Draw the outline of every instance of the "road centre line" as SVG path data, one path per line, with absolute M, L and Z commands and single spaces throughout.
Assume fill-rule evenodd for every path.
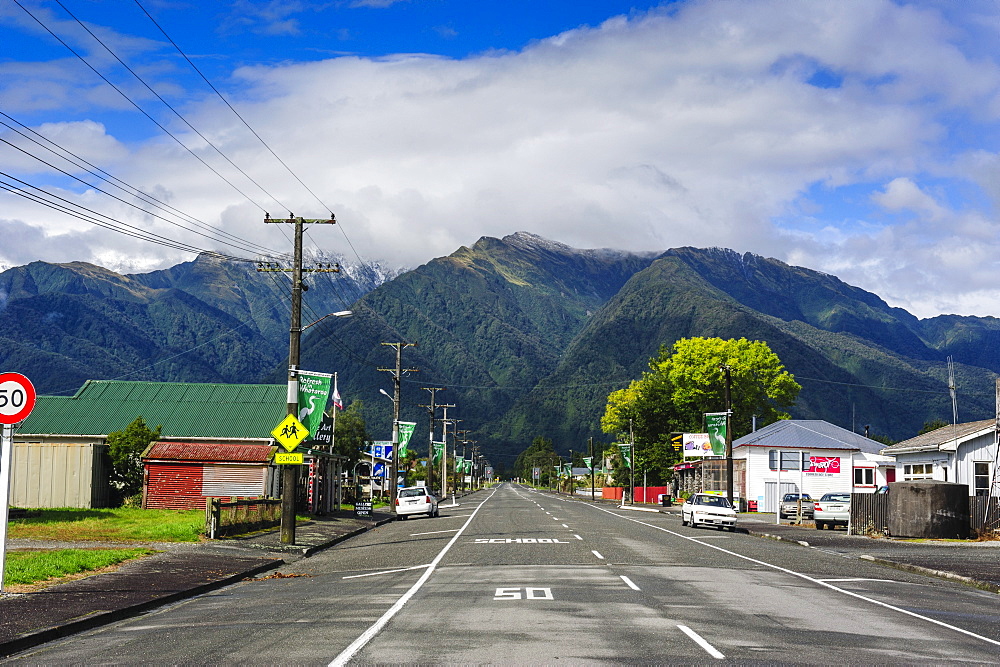
M 435 534 L 444 533 L 455 532 L 459 529 L 450 529 L 448 530 L 444 530 L 427 532 L 421 533 L 412 534 L 409 536 L 419 536 Z
M 563 522 L 562 527 L 567 528 L 568 528 L 570 527 L 566 524 L 564 523 Z
M 574 537 L 577 539 L 582 541 L 583 539 L 580 535 L 576 534 L 574 534 Z
M 724 659 L 725 657 L 722 653 L 717 650 L 703 638 L 685 625 L 677 625 L 678 628 L 693 640 L 711 656 L 717 659 Z
M 388 570 L 355 575 L 344 576 L 342 579 L 349 579 L 367 577 L 395 573 L 430 567 L 430 564 L 423 564 L 425 565 L 411 566 L 411 567 Z
M 986 642 L 993 645 L 1000 646 L 1000 642 L 953 625 L 868 597 L 840 588 L 820 579 L 747 556 L 729 550 L 671 530 L 627 516 L 620 515 L 590 503 L 583 503 L 587 506 L 623 519 L 637 523 L 672 535 L 762 566 L 786 573 L 801 578 L 842 594 L 934 624 Z
M 626 585 L 632 589 L 636 591 L 640 591 L 641 589 L 625 575 L 619 575 Z
M 439 563 L 471 523 L 480 509 L 492 498 L 500 487 L 495 487 L 488 497 L 483 500 L 475 509 L 466 522 L 443 548 L 426 568 L 424 572 L 408 591 L 401 596 L 382 616 L 329 663 L 329 667 L 340 667 L 347 664 L 354 655 L 368 644 L 405 605 L 427 581 Z
M 601 555 L 598 551 L 594 550 L 592 550 L 592 553 L 599 559 L 603 560 L 605 559 L 603 555 Z

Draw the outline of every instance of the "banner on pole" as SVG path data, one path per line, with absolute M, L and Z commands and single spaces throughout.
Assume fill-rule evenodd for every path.
M 398 431 L 399 447 L 398 454 L 400 458 L 406 457 L 408 454 L 408 445 L 412 436 L 416 423 L 414 422 L 406 422 L 400 421 L 398 424 Z
M 298 371 L 298 418 L 310 434 L 315 434 L 319 432 L 324 413 L 329 397 L 332 375 L 307 371 Z
M 727 417 L 729 413 L 705 413 L 706 427 L 713 454 L 717 456 L 724 456 L 726 452 Z
M 619 450 L 627 468 L 632 468 L 632 444 L 626 443 L 618 443 Z
M 592 464 L 593 458 L 591 457 L 584 457 L 583 460 L 585 465 L 588 469 L 589 471 L 593 472 L 593 468 Z
M 445 446 L 445 442 L 433 442 L 433 457 L 432 462 L 435 464 L 439 463 L 444 452 Z

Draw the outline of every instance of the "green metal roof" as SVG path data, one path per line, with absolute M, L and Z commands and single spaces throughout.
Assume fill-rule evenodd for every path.
M 102 381 L 90 380 L 72 397 L 38 396 L 35 408 L 17 431 L 21 435 L 61 434 L 66 435 L 102 435 L 123 430 L 138 417 L 142 417 L 151 430 L 162 424 L 162 437 L 248 438 L 270 438 L 270 432 L 286 415 L 287 385 L 254 385 Z

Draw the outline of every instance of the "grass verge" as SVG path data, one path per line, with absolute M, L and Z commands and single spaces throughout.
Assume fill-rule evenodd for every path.
M 153 510 L 133 508 L 111 509 L 42 509 L 39 515 L 13 519 L 9 522 L 8 537 L 41 540 L 72 541 L 111 541 L 198 542 L 205 527 L 204 511 L 198 510 Z
M 151 550 L 143 548 L 128 548 L 124 549 L 74 549 L 11 551 L 7 553 L 4 571 L 4 585 L 23 585 L 56 580 L 72 575 L 99 570 L 133 559 L 155 553 Z

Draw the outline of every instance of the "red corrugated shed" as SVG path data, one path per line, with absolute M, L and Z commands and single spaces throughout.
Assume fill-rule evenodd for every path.
M 220 497 L 253 496 L 262 495 L 266 487 L 268 465 L 276 447 L 270 445 L 157 442 L 150 447 L 143 458 L 146 473 L 145 486 L 145 507 L 165 509 L 203 509 L 207 496 Z
M 177 442 L 156 442 L 152 446 L 143 458 L 144 461 L 171 461 L 249 463 L 268 463 L 276 448 L 269 445 L 185 443 Z

